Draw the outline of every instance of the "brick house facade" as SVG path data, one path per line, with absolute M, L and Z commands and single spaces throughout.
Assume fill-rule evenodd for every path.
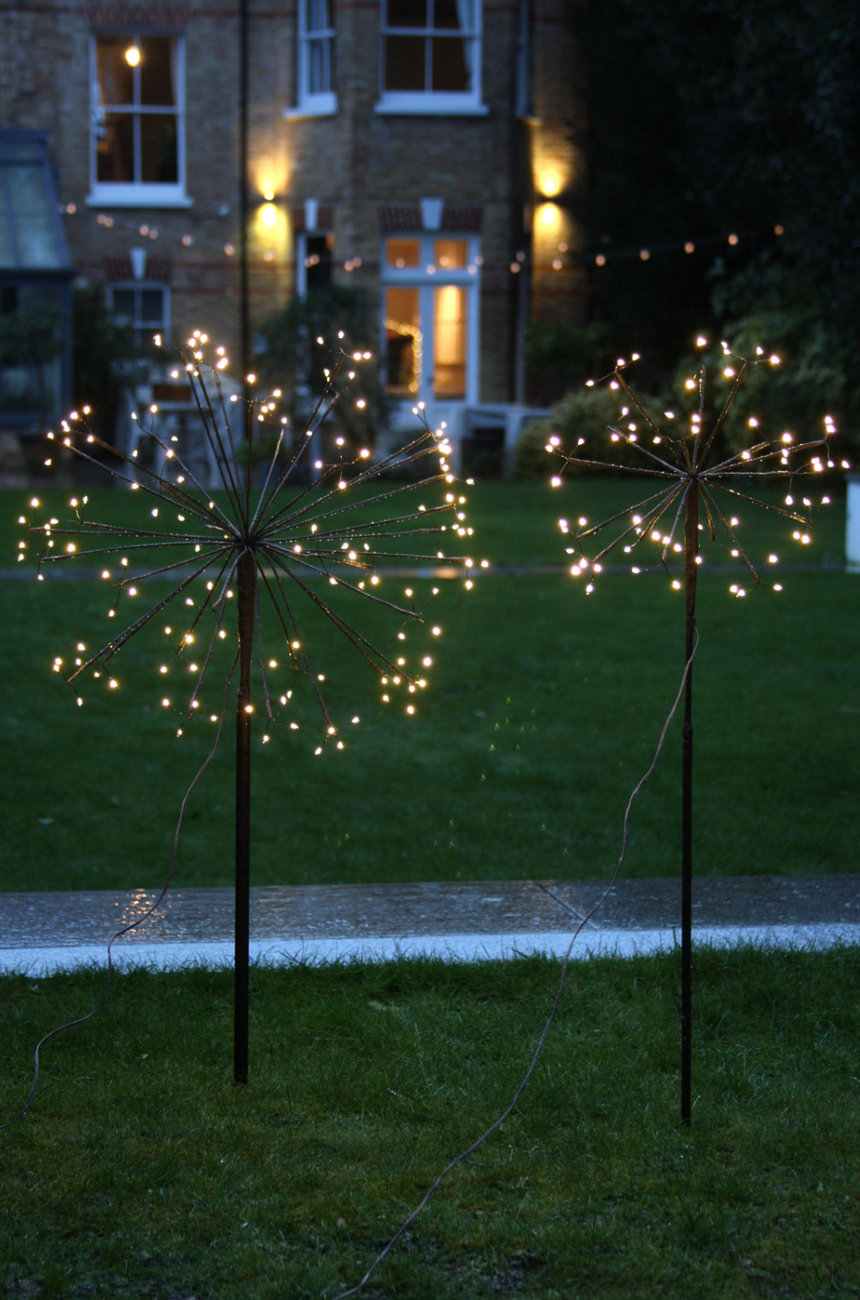
M 582 274 L 563 257 L 578 242 L 565 201 L 579 181 L 577 54 L 563 20 L 563 0 L 259 0 L 249 0 L 249 304 L 252 326 L 313 279 L 322 257 L 336 281 L 364 286 L 380 299 L 380 344 L 389 350 L 389 383 L 410 404 L 418 395 L 451 408 L 522 400 L 521 341 L 526 318 L 579 318 Z M 144 331 L 159 328 L 177 340 L 198 326 L 237 354 L 239 327 L 239 12 L 225 0 L 116 0 L 88 5 L 43 0 L 0 8 L 0 127 L 45 131 L 72 265 L 79 275 L 106 283 L 113 302 Z

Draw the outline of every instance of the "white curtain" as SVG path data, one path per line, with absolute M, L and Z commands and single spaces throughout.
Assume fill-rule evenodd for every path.
M 480 0 L 456 0 L 458 21 L 461 32 L 471 33 L 474 27 L 473 6 Z M 474 89 L 474 57 L 476 41 L 471 36 L 464 36 L 462 43 L 464 61 L 469 79 L 469 90 Z

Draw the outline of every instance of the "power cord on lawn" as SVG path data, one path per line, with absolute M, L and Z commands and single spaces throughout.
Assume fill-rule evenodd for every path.
M 55 1027 L 42 1037 L 36 1045 L 34 1053 L 34 1070 L 30 1092 L 26 1103 L 20 1112 L 11 1119 L 0 1124 L 0 1131 L 11 1127 L 26 1116 L 35 1099 L 40 1071 L 40 1048 L 57 1034 L 85 1023 L 101 1010 L 107 999 L 113 970 L 111 949 L 115 941 L 124 935 L 137 928 L 159 908 L 170 888 L 175 870 L 181 827 L 187 802 L 192 792 L 215 756 L 220 741 L 231 682 L 236 668 L 237 658 L 228 677 L 214 743 L 210 752 L 189 785 L 182 800 L 174 834 L 172 856 L 167 879 L 160 893 L 143 915 L 115 932 L 107 944 L 107 957 L 108 967 L 103 992 L 98 1002 L 92 1010 L 83 1016 Z
M 687 661 L 676 697 L 664 724 L 652 762 L 630 795 L 624 816 L 621 853 L 613 874 L 601 898 L 582 918 L 571 938 L 563 960 L 558 990 L 529 1066 L 518 1086 L 508 1107 L 475 1141 L 453 1158 L 436 1179 L 419 1203 L 404 1220 L 373 1262 L 359 1283 L 350 1289 L 338 1293 L 334 1300 L 346 1300 L 362 1291 L 376 1270 L 389 1254 L 405 1231 L 425 1208 L 440 1186 L 452 1171 L 466 1160 L 497 1131 L 514 1110 L 522 1094 L 530 1081 L 556 1015 L 563 993 L 572 952 L 576 939 L 592 917 L 603 907 L 617 880 L 626 855 L 629 816 L 634 801 L 654 771 L 662 751 L 668 730 L 680 703 L 699 643 L 699 632 L 695 629 L 695 639 L 692 651 Z

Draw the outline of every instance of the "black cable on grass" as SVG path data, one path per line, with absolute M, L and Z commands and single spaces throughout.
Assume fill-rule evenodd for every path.
M 569 942 L 563 961 L 557 992 L 528 1068 L 520 1081 L 508 1106 L 478 1138 L 452 1159 L 435 1180 L 422 1199 L 401 1224 L 356 1286 L 339 1293 L 334 1300 L 346 1300 L 362 1291 L 378 1267 L 390 1253 L 402 1235 L 425 1208 L 450 1173 L 463 1163 L 497 1131 L 512 1113 L 531 1079 L 560 1005 L 573 948 L 577 938 L 592 917 L 603 907 L 617 880 L 626 855 L 629 816 L 635 799 L 654 771 L 662 751 L 668 730 L 681 701 L 699 643 L 699 636 L 697 631 L 694 643 L 685 667 L 676 697 L 663 726 L 651 764 L 630 795 L 624 815 L 621 851 L 615 870 L 601 898 L 581 919 Z
M 177 858 L 180 832 L 187 802 L 192 792 L 215 756 L 219 743 L 228 701 L 230 687 L 238 660 L 238 655 L 227 681 L 214 744 L 206 758 L 186 790 L 181 803 L 173 839 L 173 846 L 169 872 L 163 888 L 155 900 L 139 918 L 119 929 L 112 935 L 107 945 L 107 971 L 102 995 L 96 1005 L 86 1015 L 55 1027 L 40 1039 L 34 1050 L 34 1069 L 30 1092 L 26 1103 L 20 1112 L 11 1119 L 0 1124 L 0 1131 L 12 1126 L 25 1117 L 35 1100 L 40 1071 L 40 1050 L 50 1039 L 64 1031 L 81 1025 L 96 1015 L 105 1004 L 109 991 L 113 969 L 111 951 L 115 941 L 138 927 L 157 911 L 169 891 L 173 877 Z

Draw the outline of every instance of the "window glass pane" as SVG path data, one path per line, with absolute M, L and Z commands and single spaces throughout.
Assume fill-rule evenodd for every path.
M 388 288 L 385 297 L 386 366 L 388 391 L 399 393 L 416 393 L 421 381 L 422 350 L 422 334 L 420 329 L 419 290 L 415 288 Z
M 141 304 L 140 317 L 141 324 L 156 327 L 164 324 L 164 295 L 163 290 L 156 288 L 147 288 L 140 291 Z
M 438 37 L 432 39 L 432 91 L 463 92 L 469 90 L 471 81 L 469 62 L 471 57 L 471 41 L 453 37 Z
M 114 314 L 130 322 L 134 322 L 135 314 L 135 290 L 131 288 L 114 288 L 112 292 L 112 305 Z
M 133 119 L 132 114 L 117 114 L 109 113 L 104 115 L 103 123 L 97 127 L 96 158 L 97 180 L 108 182 L 134 182 Z
M 455 286 L 445 286 L 434 290 L 434 387 L 435 395 L 440 398 L 459 398 L 465 396 L 466 360 L 466 290 Z
M 140 181 L 152 183 L 176 183 L 178 178 L 177 123 L 175 115 L 159 114 L 140 115 Z
M 33 326 L 49 335 L 56 335 L 62 323 L 56 290 L 37 286 L 21 286 L 13 296 L 3 293 L 4 323 L 8 331 L 0 364 L 0 408 L 8 412 L 49 414 L 60 410 L 61 363 L 59 356 L 39 361 L 33 352 L 38 345 L 33 337 Z M 15 316 L 7 313 L 21 312 L 17 329 Z
M 58 412 L 61 408 L 61 365 L 59 357 L 38 368 L 34 365 L 20 364 L 1 365 L 0 370 L 0 410 L 11 413 L 38 413 L 44 416 Z
M 399 36 L 388 36 L 385 43 L 385 89 L 392 91 L 425 91 L 425 41 L 424 37 Z
M 309 81 L 308 92 L 312 94 L 330 93 L 332 89 L 331 62 L 331 38 L 308 40 L 308 75 Z
M 387 13 L 387 26 L 392 27 L 424 27 L 428 26 L 427 5 L 426 0 L 388 0 Z
M 42 167 L 14 166 L 5 169 L 7 190 L 15 229 L 21 266 L 49 268 L 61 265 L 53 214 L 49 207 Z
M 472 14 L 472 6 L 469 0 L 434 0 L 433 17 L 433 24 L 434 28 L 461 30 L 471 30 L 473 21 Z
M 175 73 L 176 42 L 170 38 L 150 36 L 141 38 L 139 43 L 141 52 L 140 63 L 140 101 L 142 105 L 163 106 L 176 106 Z
M 435 240 L 435 257 L 436 265 L 448 269 L 458 269 L 465 268 L 467 264 L 467 240 L 451 240 Z
M 333 26 L 330 0 L 307 0 L 305 16 L 307 32 L 330 30 Z
M 331 282 L 332 256 L 334 245 L 334 237 L 330 235 L 307 235 L 306 240 L 306 255 L 305 259 L 306 277 L 306 287 L 309 292 L 317 288 L 322 288 Z
M 0 267 L 12 267 L 17 265 L 11 219 L 1 190 L 0 192 Z M 4 304 L 0 300 L 0 311 L 7 310 Z M 6 287 L 1 291 L 5 295 Z M 15 310 L 11 306 L 8 310 Z
M 104 105 L 130 105 L 134 103 L 133 83 L 134 79 L 133 70 L 125 56 L 127 50 L 136 43 L 131 35 L 121 37 L 100 37 L 97 42 L 96 53 L 97 73 L 100 101 Z
M 386 247 L 386 255 L 387 265 L 399 269 L 410 267 L 419 267 L 420 241 L 416 239 L 388 239 Z

